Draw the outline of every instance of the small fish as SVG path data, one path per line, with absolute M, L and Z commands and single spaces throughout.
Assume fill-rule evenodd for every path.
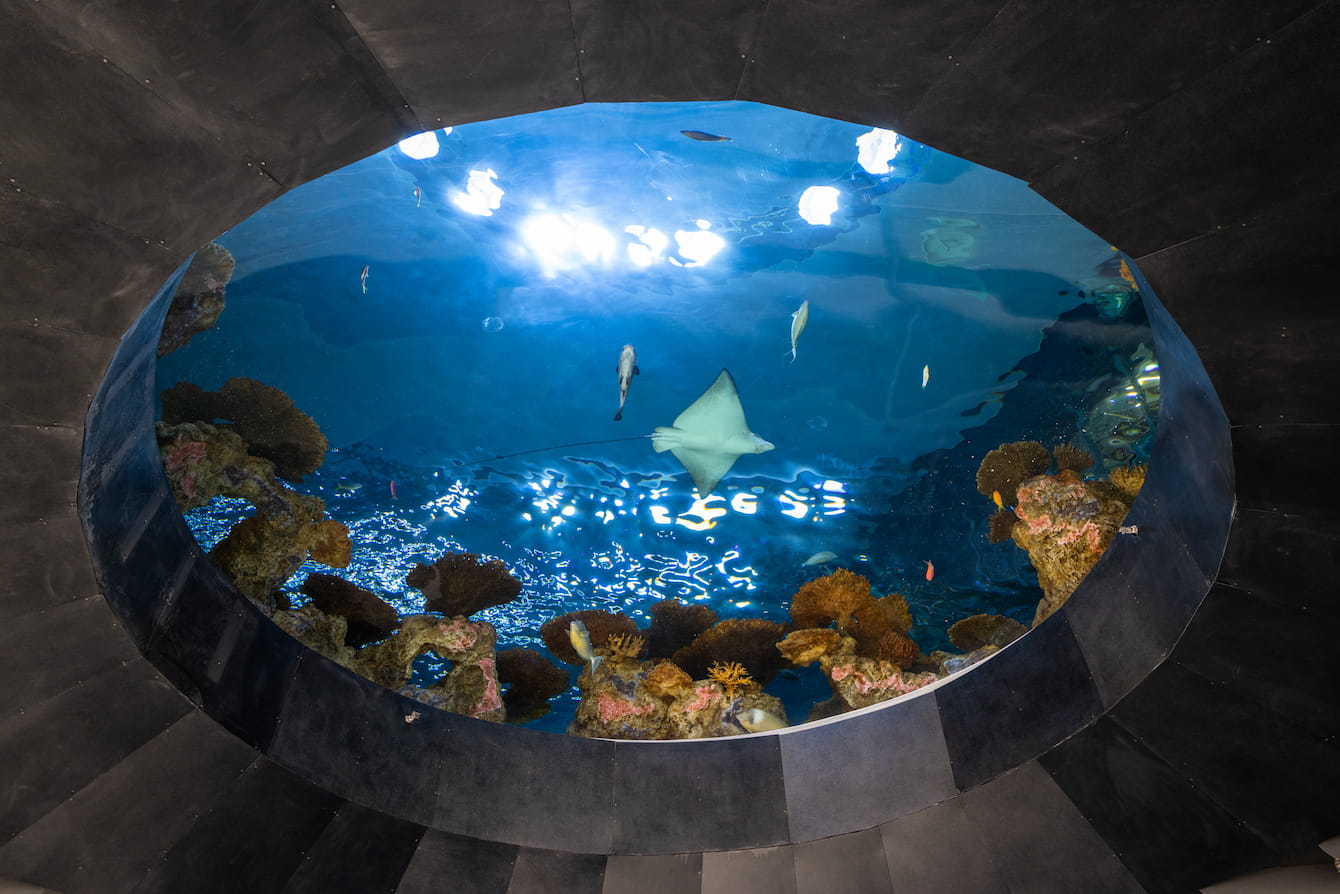
M 759 708 L 751 708 L 737 715 L 737 719 L 742 727 L 750 732 L 760 732 L 773 731 L 787 728 L 788 724 L 779 717 L 769 712 Z
M 421 717 L 423 717 L 421 713 L 416 710 L 408 714 L 404 715 L 403 719 L 406 724 L 410 724 Z
M 998 490 L 992 492 L 991 496 L 994 503 L 999 510 L 1004 508 L 1003 500 Z
M 335 489 L 339 492 L 355 492 L 360 489 L 363 485 L 357 482 L 338 482 Z
M 591 670 L 593 674 L 603 657 L 596 655 L 591 643 L 589 633 L 583 622 L 579 620 L 575 620 L 570 623 L 569 632 L 569 639 L 571 644 L 579 657 L 591 663 Z
M 696 141 L 707 142 L 730 141 L 731 138 L 702 131 L 696 130 L 681 130 L 680 133 L 685 136 Z
M 806 328 L 809 317 L 809 305 L 808 300 L 804 300 L 798 309 L 791 314 L 792 320 L 790 332 L 791 346 L 790 354 L 792 363 L 796 358 L 797 340 Z
M 929 366 L 926 364 L 923 368 L 921 380 L 921 388 L 925 389 L 928 383 L 930 376 Z
M 1139 533 L 1139 529 L 1138 525 L 1123 525 L 1118 528 L 1119 534 L 1138 535 Z
M 636 364 L 636 349 L 631 345 L 624 345 L 621 351 L 616 368 L 618 379 L 620 399 L 618 411 L 615 416 L 613 421 L 621 421 L 622 413 L 632 381 L 632 377 L 641 373 Z
M 398 499 L 397 494 L 396 485 L 394 480 L 390 480 L 389 484 L 389 488 L 390 494 L 393 499 Z
M 366 294 L 368 290 L 366 285 L 369 274 L 370 265 L 365 265 L 360 274 L 360 283 L 362 287 L 362 292 Z
M 413 190 L 413 194 L 416 200 L 416 207 L 421 207 L 422 199 L 422 191 L 420 187 L 416 185 Z
M 1132 289 L 1138 291 L 1138 284 L 1126 260 L 1122 259 L 1119 265 L 1119 276 L 1128 283 Z
M 932 561 L 926 559 L 925 563 L 927 567 L 925 574 L 925 581 L 933 581 L 935 569 Z
M 839 558 L 834 552 L 828 551 L 822 551 L 814 554 L 807 559 L 802 563 L 802 567 L 826 564 Z

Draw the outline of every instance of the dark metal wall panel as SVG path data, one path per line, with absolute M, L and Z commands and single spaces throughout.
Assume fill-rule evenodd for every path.
M 407 868 L 394 890 L 398 894 L 435 894 L 446 891 L 462 894 L 507 894 L 519 848 L 514 845 L 465 838 L 434 830 L 427 830 L 420 840 Z M 570 890 L 556 885 L 549 890 Z
M 0 579 L 0 617 L 16 619 L 28 613 L 57 608 L 97 593 L 99 588 L 88 562 L 83 530 L 74 507 L 69 505 L 47 513 L 44 520 L 0 523 L 0 565 L 6 572 Z
M 169 848 L 191 828 L 199 814 L 206 810 L 251 762 L 256 754 L 202 713 L 193 711 L 118 763 L 0 849 L 0 874 L 31 880 L 69 894 L 116 894 L 133 890 Z
M 0 422 L 0 455 L 8 460 L 0 466 L 0 491 L 7 496 L 0 504 L 0 525 L 39 524 L 48 517 L 57 518 L 67 515 L 74 505 L 75 486 L 79 473 L 82 432 L 79 426 L 11 425 Z
M 733 100 L 750 47 L 767 5 L 753 0 L 650 0 L 634 3 L 610 3 L 599 0 L 574 0 L 571 5 L 584 99 L 589 102 L 692 100 Z
M 424 831 L 422 827 L 355 804 L 345 804 L 326 827 L 321 836 L 310 849 L 288 883 L 281 889 L 283 894 L 329 894 L 333 892 L 366 892 L 376 894 L 394 892 L 416 851 Z M 468 891 L 468 887 L 457 888 L 449 885 L 446 889 Z
M 1071 156 L 1032 180 L 1035 188 L 1058 206 L 1128 253 L 1140 257 L 1220 228 L 1233 226 L 1290 206 L 1312 195 L 1336 191 L 1340 174 L 1330 162 L 1334 130 L 1331 118 L 1316 111 L 1340 104 L 1340 56 L 1334 52 L 1333 41 L 1317 37 L 1340 30 L 1340 7 L 1327 2 L 1273 33 L 1259 34 L 1260 40 L 1207 74 L 1153 106 L 1128 110 L 1120 134 L 1073 151 Z M 1147 66 L 1152 61 L 1140 54 L 1131 63 Z M 1203 14 L 1198 6 L 1190 22 Z
M 970 0 L 949 5 L 927 0 L 893 3 L 876 0 L 774 0 L 766 5 L 766 13 L 740 85 L 739 98 L 783 106 L 839 119 L 903 130 L 911 111 L 934 83 L 952 71 L 957 57 L 998 14 L 1002 0 Z M 910 130 L 907 135 L 919 140 L 925 138 Z
M 117 339 L 34 325 L 29 321 L 0 323 L 0 402 L 4 405 L 6 422 L 12 425 L 50 426 L 55 425 L 77 426 L 87 410 L 91 394 L 96 391 L 109 358 L 116 349 Z
M 1237 425 L 1232 432 L 1238 508 L 1298 515 L 1328 522 L 1340 521 L 1340 501 L 1332 496 L 1340 492 L 1340 464 L 1335 463 L 1336 445 L 1340 443 L 1340 424 L 1313 424 Z
M 702 854 L 682 854 L 654 856 L 610 856 L 607 861 L 601 894 L 701 894 Z
M 1340 522 L 1276 512 L 1239 508 L 1218 579 L 1220 583 L 1243 590 L 1277 604 L 1305 612 L 1315 619 L 1319 628 L 1340 621 L 1340 600 L 1337 596 L 1335 582 L 1340 579 Z
M 982 846 L 981 835 L 969 820 L 958 798 L 882 825 L 880 829 L 894 892 L 930 892 L 949 887 L 974 894 L 1008 894 L 1009 888 L 1002 868 L 996 864 L 992 849 Z
M 566 0 L 462 0 L 445 5 L 434 0 L 403 0 L 394 4 L 373 0 L 344 0 L 338 5 L 402 94 L 424 129 L 524 113 L 583 101 L 571 13 Z
M 894 894 L 880 829 L 871 829 L 793 845 L 797 894 Z
M 252 763 L 149 872 L 132 894 L 188 894 L 192 891 L 213 894 L 258 894 L 281 891 L 344 802 L 261 757 Z
M 561 891 L 567 894 L 602 894 L 606 856 L 598 854 L 579 854 L 522 847 L 518 850 L 506 894 L 548 894 L 553 891 Z
M 793 846 L 776 847 L 744 850 L 706 852 L 702 856 L 702 894 L 797 894 L 797 886 Z

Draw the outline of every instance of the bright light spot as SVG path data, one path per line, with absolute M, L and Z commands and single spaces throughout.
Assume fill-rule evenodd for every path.
M 531 521 L 532 517 L 530 513 L 522 513 L 522 518 L 527 521 Z
M 887 174 L 890 170 L 889 163 L 900 149 L 898 134 L 885 129 L 875 128 L 857 138 L 856 143 L 858 150 L 858 164 L 870 174 Z
M 798 499 L 787 493 L 785 493 L 779 496 L 779 501 L 787 507 L 782 510 L 783 514 L 797 519 L 804 518 L 808 511 L 808 504 L 803 500 Z
M 552 275 L 555 271 L 572 268 L 584 263 L 598 262 L 607 263 L 611 260 L 615 247 L 615 240 L 607 230 L 593 223 L 575 220 L 569 216 L 549 213 L 530 217 L 521 227 L 522 238 L 544 268 L 547 275 Z
M 801 217 L 812 225 L 827 225 L 831 224 L 832 215 L 838 211 L 839 205 L 838 198 L 840 193 L 837 188 L 830 186 L 811 186 L 804 191 L 798 203 L 798 210 Z
M 748 493 L 741 492 L 733 496 L 730 504 L 733 511 L 743 514 L 755 514 L 757 511 L 757 499 L 755 495 Z
M 701 230 L 707 230 L 711 228 L 711 222 L 704 219 L 697 219 L 695 222 L 696 226 Z
M 675 234 L 679 255 L 687 259 L 688 263 L 681 264 L 674 259 L 670 260 L 680 266 L 693 267 L 705 264 L 721 251 L 725 244 L 722 238 L 704 229 L 696 231 L 678 230 Z M 699 224 L 706 223 L 699 220 Z
M 706 498 L 697 498 L 689 510 L 676 519 L 676 523 L 691 530 L 698 531 L 709 530 L 716 525 L 716 520 L 728 514 L 726 506 L 712 506 L 708 504 L 718 501 L 724 502 L 724 498 L 718 495 L 712 495 Z
M 652 265 L 663 253 L 669 242 L 669 238 L 659 230 L 652 228 L 646 228 L 640 225 L 629 225 L 624 231 L 638 237 L 639 243 L 630 243 L 627 248 L 629 258 L 632 263 L 640 267 L 647 267 Z
M 575 515 L 576 511 L 576 507 L 572 505 L 567 505 L 561 511 L 561 515 L 569 517 Z
M 485 171 L 469 171 L 465 193 L 458 192 L 452 193 L 452 200 L 460 208 L 466 212 L 480 216 L 491 216 L 493 211 L 499 208 L 504 191 L 493 182 L 498 176 L 491 168 Z
M 824 515 L 830 516 L 844 514 L 846 501 L 843 497 L 825 494 L 823 498 Z
M 651 515 L 654 523 L 665 525 L 671 524 L 673 520 L 667 508 L 659 505 L 653 505 L 651 508 Z
M 398 147 L 408 157 L 418 160 L 422 160 L 434 157 L 438 154 L 440 146 L 436 131 L 426 131 L 407 138 L 399 142 Z M 443 135 L 450 134 L 451 128 L 443 128 Z
M 845 493 L 845 487 L 842 482 L 834 480 L 825 480 L 821 485 L 821 489 L 826 492 L 833 493 Z
M 738 601 L 735 603 L 736 607 L 743 608 L 747 608 L 753 605 L 751 601 L 745 600 L 747 601 Z

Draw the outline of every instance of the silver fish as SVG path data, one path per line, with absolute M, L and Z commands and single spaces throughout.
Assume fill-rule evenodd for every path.
M 809 317 L 809 305 L 808 300 L 804 300 L 798 309 L 791 314 L 792 320 L 790 333 L 791 343 L 791 349 L 790 354 L 792 363 L 796 358 L 797 340 L 806 328 Z
M 569 632 L 569 639 L 571 644 L 579 657 L 591 663 L 591 670 L 593 674 L 603 657 L 596 655 L 591 643 L 589 633 L 583 622 L 579 620 L 575 620 L 570 623 Z
M 366 285 L 369 274 L 370 265 L 365 265 L 360 274 L 360 281 L 362 288 L 362 292 L 366 294 L 368 290 Z
M 621 421 L 623 409 L 632 381 L 632 377 L 640 373 L 636 363 L 636 349 L 631 345 L 624 345 L 621 351 L 616 368 L 618 377 L 620 399 L 618 411 L 615 416 L 613 421 Z
M 752 708 L 738 714 L 737 719 L 742 727 L 750 732 L 760 732 L 773 731 L 787 728 L 788 724 L 778 716 L 759 708 Z
M 829 551 L 821 551 L 811 556 L 802 563 L 802 567 L 826 564 L 839 558 L 836 553 Z
M 731 141 L 729 137 L 696 130 L 681 130 L 680 134 L 696 141 L 706 142 Z

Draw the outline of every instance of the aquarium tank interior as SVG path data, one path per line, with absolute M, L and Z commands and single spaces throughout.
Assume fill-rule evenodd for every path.
M 243 593 L 285 631 L 354 672 L 434 708 L 558 733 L 611 738 L 698 738 L 766 732 L 859 710 L 935 685 L 1009 647 L 1064 603 L 1114 538 L 1138 534 L 1124 520 L 1141 484 L 1159 407 L 1159 370 L 1131 261 L 1015 179 L 880 129 L 746 102 L 588 104 L 425 132 L 291 191 L 199 250 L 177 287 L 160 342 L 158 439 L 167 479 L 199 544 Z

